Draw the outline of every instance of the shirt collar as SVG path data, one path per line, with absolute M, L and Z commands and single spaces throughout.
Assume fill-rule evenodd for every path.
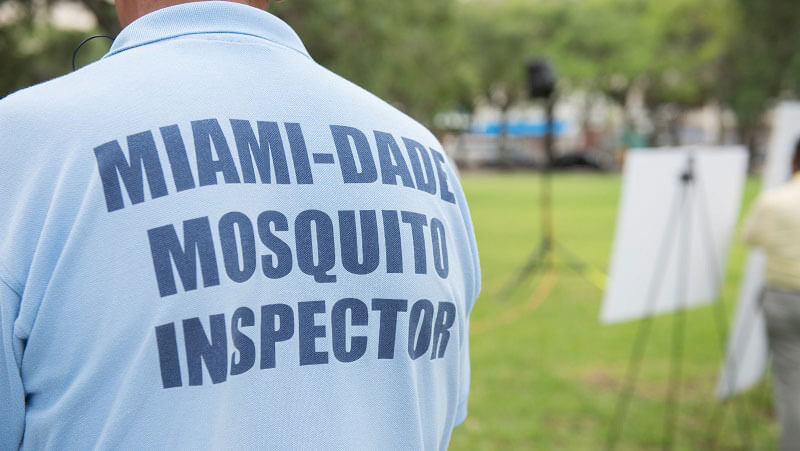
M 242 4 L 226 1 L 201 1 L 180 4 L 160 9 L 139 18 L 123 29 L 114 41 L 105 58 L 132 48 L 164 40 L 192 34 L 217 33 L 227 33 L 247 35 L 267 40 L 294 50 L 310 58 L 301 40 L 290 26 L 275 16 L 260 9 Z

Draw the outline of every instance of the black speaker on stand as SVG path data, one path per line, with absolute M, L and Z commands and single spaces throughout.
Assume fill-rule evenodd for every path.
M 605 282 L 605 274 L 580 259 L 578 255 L 555 240 L 552 206 L 552 172 L 555 159 L 554 140 L 554 109 L 556 98 L 556 75 L 552 67 L 547 61 L 540 59 L 532 59 L 525 65 L 529 96 L 532 100 L 543 102 L 545 114 L 545 126 L 544 141 L 545 161 L 542 168 L 539 206 L 541 225 L 540 235 L 538 242 L 527 261 L 518 271 L 516 275 L 508 281 L 500 293 L 500 300 L 507 300 L 524 281 L 539 271 L 556 267 L 556 256 L 560 257 L 566 265 L 590 282 L 602 290 Z

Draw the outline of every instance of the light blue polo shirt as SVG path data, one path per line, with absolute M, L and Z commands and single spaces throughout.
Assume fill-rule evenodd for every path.
M 104 59 L 58 79 L 16 93 L 0 101 L 0 448 L 38 449 L 162 449 L 245 448 L 303 449 L 446 448 L 453 427 L 465 418 L 469 384 L 468 317 L 480 287 L 479 261 L 470 217 L 459 181 L 435 137 L 419 124 L 377 98 L 316 64 L 290 27 L 268 13 L 245 5 L 210 1 L 169 7 L 144 16 L 123 30 Z

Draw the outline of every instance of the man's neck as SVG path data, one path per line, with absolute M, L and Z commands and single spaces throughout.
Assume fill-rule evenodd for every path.
M 140 17 L 157 10 L 171 6 L 180 4 L 201 1 L 205 0 L 116 0 L 117 11 L 120 24 L 124 27 Z M 256 7 L 262 9 L 266 9 L 268 4 L 268 0 L 226 0 L 236 3 L 244 4 Z

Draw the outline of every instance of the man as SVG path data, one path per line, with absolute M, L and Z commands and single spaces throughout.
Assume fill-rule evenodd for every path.
M 800 140 L 796 145 L 792 163 L 793 178 L 788 184 L 767 192 L 758 199 L 745 224 L 744 237 L 748 244 L 763 249 L 767 256 L 766 285 L 763 297 L 763 308 L 766 320 L 769 346 L 773 361 L 776 404 L 781 433 L 780 445 L 782 450 L 800 450 Z
M 370 94 L 314 63 L 292 28 L 264 11 L 265 1 L 116 0 L 121 23 L 126 26 L 103 59 L 76 72 L 9 96 L 0 103 L 0 449 L 99 448 L 148 449 L 259 448 L 298 449 L 446 448 L 453 427 L 465 419 L 469 383 L 468 316 L 480 287 L 479 263 L 469 214 L 460 184 L 431 132 Z

